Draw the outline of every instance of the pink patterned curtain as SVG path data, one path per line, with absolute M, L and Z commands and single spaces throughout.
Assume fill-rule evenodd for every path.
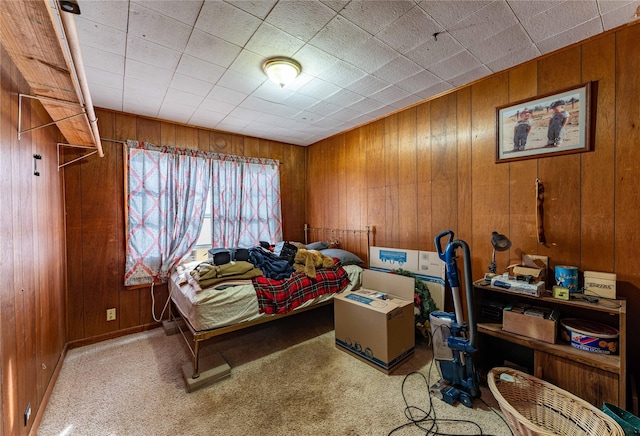
M 231 158 L 227 159 L 214 160 L 212 163 L 212 223 L 213 247 L 239 247 L 241 213 L 241 205 L 242 173 L 240 164 L 237 160 Z
M 277 242 L 282 240 L 282 225 L 279 162 L 275 160 L 219 155 L 212 163 L 213 184 L 212 189 L 213 223 L 213 247 L 252 247 L 258 245 L 259 241 Z
M 197 150 L 177 149 L 173 147 L 158 147 L 151 144 L 127 141 L 128 181 L 128 231 L 125 276 L 125 286 L 150 283 L 157 281 L 166 281 L 174 267 L 191 252 L 201 230 L 211 178 L 211 155 Z

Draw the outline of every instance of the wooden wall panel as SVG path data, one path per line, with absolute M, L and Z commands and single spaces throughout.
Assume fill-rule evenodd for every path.
M 124 287 L 124 270 L 126 245 L 124 168 L 123 144 L 104 140 L 105 158 L 92 157 L 65 167 L 65 194 L 72 219 L 68 221 L 70 238 L 67 256 L 74 259 L 69 266 L 68 300 L 72 303 L 69 309 L 69 339 L 76 344 L 84 344 L 157 325 L 151 310 L 153 305 L 155 316 L 158 320 L 168 296 L 167 285 L 154 286 L 152 295 L 150 286 Z M 305 149 L 296 146 L 171 123 L 153 119 L 98 109 L 99 128 L 103 137 L 110 140 L 123 141 L 130 139 L 161 145 L 198 149 L 227 154 L 240 154 L 244 150 L 249 150 L 247 156 L 277 159 L 282 162 L 281 173 L 282 180 L 284 237 L 291 240 L 302 240 L 305 220 Z M 106 311 L 110 308 L 116 308 L 116 320 L 106 322 Z
M 13 209 L 9 194 L 0 208 L 0 249 L 5 253 L 0 264 L 0 359 L 1 367 L 0 378 L 2 417 L 0 434 L 10 435 L 19 433 L 20 425 L 19 420 L 20 408 L 24 403 L 24 393 L 19 391 L 19 386 L 25 389 L 19 379 L 22 375 L 18 370 L 17 354 L 18 342 L 18 332 L 17 317 L 22 316 L 22 306 L 16 305 L 15 294 L 16 283 L 13 271 L 21 265 L 15 263 L 13 254 L 20 241 L 13 231 Z M 10 97 L 18 92 L 15 74 L 16 70 L 5 51 L 0 48 L 0 65 L 2 69 L 0 77 L 0 150 L 2 154 L 0 161 L 0 186 L 3 192 L 11 193 L 18 184 L 17 175 L 13 167 L 13 156 L 16 145 L 15 140 L 17 97 Z
M 538 166 L 538 176 L 544 184 L 545 192 L 544 212 L 545 232 L 547 239 L 547 244 L 540 249 L 540 254 L 549 255 L 551 265 L 580 265 L 580 193 L 581 173 L 580 169 L 581 159 L 581 154 L 573 154 L 539 159 Z M 553 92 L 581 83 L 581 46 L 576 46 L 538 61 L 538 92 L 543 93 Z
M 636 47 L 640 32 L 640 26 L 633 26 L 616 34 L 616 63 L 615 128 L 613 132 L 615 140 L 615 236 L 616 250 L 615 255 L 616 265 L 621 281 L 634 281 L 638 274 L 637 260 L 640 256 L 640 227 L 638 223 L 638 206 L 640 202 L 640 191 L 637 178 L 640 171 L 640 111 L 637 99 L 640 86 L 640 78 L 637 73 L 640 69 L 640 55 L 632 51 L 631 47 Z
M 512 241 L 512 246 L 508 254 L 507 265 L 520 262 L 523 254 L 534 254 L 538 253 L 537 208 L 537 194 L 536 189 L 537 167 L 537 159 L 509 162 L 509 229 L 503 229 Z M 509 71 L 509 93 L 507 105 L 521 100 L 534 98 L 537 94 L 537 63 L 531 62 Z M 503 260 L 504 256 L 497 255 Z
M 434 237 L 436 233 L 433 229 L 432 218 L 432 194 L 431 145 L 431 106 L 430 102 L 420 104 L 416 108 L 416 166 L 417 170 L 416 181 L 416 202 L 418 206 L 416 220 L 418 225 L 417 232 L 417 249 L 424 250 L 431 250 L 434 245 Z
M 267 140 L 259 139 L 258 143 L 259 145 L 259 150 L 257 158 L 258 157 L 269 158 L 270 156 L 271 145 L 271 141 Z
M 286 217 L 283 230 L 289 239 L 296 241 L 304 241 L 304 224 L 307 223 L 306 218 L 306 209 L 300 206 L 306 204 L 306 187 L 304 183 L 300 183 L 300 178 L 306 176 L 306 156 L 304 148 L 300 147 L 285 147 L 284 149 L 281 186 L 282 198 L 283 205 L 282 210 L 283 217 Z
M 13 249 L 14 275 L 14 297 L 16 302 L 17 352 L 14 369 L 20 373 L 18 392 L 23 401 L 18 411 L 24 412 L 28 403 L 37 399 L 35 356 L 36 339 L 35 334 L 35 316 L 36 312 L 35 301 L 35 269 L 24 267 L 31 262 L 39 262 L 39 255 L 34 251 L 36 242 L 33 233 L 34 229 L 33 204 L 38 198 L 35 194 L 35 189 L 48 181 L 43 178 L 36 178 L 32 169 L 34 164 L 33 155 L 40 152 L 38 145 L 39 134 L 32 134 L 23 141 L 13 142 L 15 151 L 12 155 L 12 165 L 14 173 L 15 188 L 11 192 L 12 226 L 17 243 Z M 22 114 L 27 123 L 25 127 L 38 125 L 38 120 L 34 107 L 39 103 L 31 102 L 26 105 L 31 108 Z M 41 165 L 51 157 L 44 153 Z M 43 171 L 40 176 L 49 178 L 50 174 Z
M 339 136 L 336 150 L 337 156 L 337 161 L 336 159 L 337 166 L 336 171 L 339 175 L 337 182 L 338 207 L 336 213 L 335 227 L 344 229 L 346 225 L 347 203 L 347 196 L 346 173 L 347 163 L 345 159 L 345 136 Z
M 383 174 L 381 174 L 384 186 L 384 191 L 385 207 L 384 211 L 385 217 L 385 234 L 388 245 L 399 245 L 399 219 L 400 213 L 399 209 L 398 150 L 398 117 L 396 113 L 392 115 L 384 118 L 384 136 L 382 146 L 382 165 L 384 169 Z
M 0 46 L 0 186 L 3 196 L 0 218 L 0 244 L 3 254 L 0 264 L 0 405 L 1 410 L 0 435 L 25 435 L 30 432 L 38 415 L 42 413 L 41 405 L 67 341 L 64 318 L 65 314 L 64 272 L 66 268 L 65 252 L 64 211 L 62 197 L 62 179 L 57 169 L 58 160 L 56 144 L 59 132 L 53 125 L 25 133 L 18 142 L 18 94 L 29 94 L 29 88 L 6 52 Z M 22 128 L 41 126 L 52 121 L 39 102 L 26 98 L 22 107 Z M 24 415 L 28 404 L 31 408 L 31 418 L 25 424 Z M 34 154 L 42 156 L 36 163 L 39 176 L 35 175 Z
M 242 155 L 256 157 L 260 157 L 260 140 L 256 138 L 244 138 L 244 146 L 243 144 L 244 149 Z M 220 134 L 212 132 L 211 134 L 212 136 L 210 148 L 215 144 L 214 135 L 218 136 Z M 215 149 L 210 151 L 216 151 Z
M 348 132 L 345 136 L 345 147 L 344 151 L 345 169 L 345 180 L 346 188 L 345 197 L 347 212 L 346 210 L 344 227 L 355 230 L 362 229 L 369 224 L 365 219 L 366 215 L 366 192 L 365 188 L 366 162 L 366 154 L 362 146 L 360 138 L 361 131 L 358 129 Z
M 41 308 L 38 303 L 41 298 L 46 301 L 49 292 L 41 287 L 46 286 L 49 275 L 47 257 L 52 255 L 48 242 L 49 238 L 35 238 L 36 234 L 42 235 L 49 231 L 46 225 L 45 211 L 40 210 L 48 207 L 48 184 L 57 178 L 57 153 L 53 151 L 52 142 L 46 143 L 47 139 L 55 139 L 48 130 L 41 129 L 32 133 L 32 154 L 41 154 L 42 158 L 38 167 L 39 176 L 35 177 L 29 197 L 22 197 L 20 206 L 25 214 L 31 214 L 23 217 L 24 221 L 21 226 L 23 234 L 21 247 L 22 253 L 22 265 L 26 264 L 29 260 L 36 261 L 36 270 L 22 269 L 24 291 L 22 295 L 24 306 L 25 314 L 40 314 L 38 321 L 45 323 L 50 322 L 47 315 L 40 312 Z M 27 358 L 25 366 L 25 378 L 29 387 L 34 390 L 30 394 L 39 404 L 43 390 L 41 386 L 46 387 L 47 377 L 40 367 L 39 362 L 46 353 L 45 345 L 46 333 L 42 341 L 39 335 L 39 327 L 35 317 L 25 317 L 24 329 L 25 333 L 25 349 Z M 43 119 L 47 119 L 46 111 L 37 103 L 32 106 L 31 125 L 36 125 Z M 24 169 L 28 168 L 29 163 L 33 163 L 33 157 L 25 153 L 20 168 Z M 55 215 L 50 222 L 55 223 Z M 60 262 L 59 267 L 64 266 Z
M 473 269 L 477 276 L 481 276 L 488 271 L 491 260 L 492 247 L 490 241 L 492 232 L 508 233 L 509 217 L 509 165 L 504 163 L 495 164 L 496 141 L 495 136 L 495 108 L 508 102 L 508 73 L 502 73 L 491 77 L 477 84 L 472 86 L 472 102 L 471 111 L 473 136 L 472 143 L 472 181 L 473 185 L 472 204 L 473 235 L 472 246 L 474 256 Z M 503 269 L 507 266 L 508 258 L 508 253 L 496 253 L 496 260 L 499 269 Z
M 33 269 L 25 271 L 24 266 L 39 256 L 34 252 L 33 225 L 34 227 L 33 211 L 34 191 L 36 184 L 47 183 L 40 179 L 36 179 L 32 170 L 33 165 L 33 154 L 38 153 L 37 143 L 38 137 L 37 133 L 31 135 L 23 141 L 15 142 L 15 136 L 7 132 L 11 136 L 15 151 L 12 155 L 12 167 L 14 174 L 15 188 L 10 192 L 12 216 L 12 231 L 16 238 L 16 242 L 12 254 L 15 267 L 13 271 L 14 285 L 12 289 L 15 301 L 16 315 L 16 345 L 17 351 L 13 369 L 19 373 L 17 393 L 20 400 L 18 412 L 25 410 L 30 398 L 35 401 L 36 397 L 35 372 L 33 354 L 35 343 L 34 331 L 35 327 L 34 320 L 35 309 L 34 300 L 35 285 L 33 275 Z M 33 115 L 35 102 L 30 102 L 25 105 L 30 108 L 22 114 L 27 126 L 37 125 L 37 117 Z M 21 413 L 16 418 L 18 429 L 22 430 Z M 14 112 L 13 121 L 17 120 Z M 44 155 L 43 160 L 49 156 Z
M 187 126 L 181 125 L 175 125 L 176 134 L 174 143 L 176 147 L 183 148 L 188 148 L 199 149 L 199 129 Z
M 384 122 L 380 121 L 376 121 L 364 127 L 365 133 L 364 141 L 365 149 L 366 163 L 367 215 L 370 219 L 370 224 L 375 228 L 375 233 L 376 243 L 384 246 L 387 242 L 385 206 L 386 208 L 384 181 L 384 152 L 383 148 L 384 130 Z M 313 222 L 313 217 L 309 216 L 309 220 Z M 314 185 L 307 180 L 309 186 Z
M 117 114 L 112 112 L 104 111 L 97 111 L 100 135 L 104 138 L 112 139 L 113 141 L 104 141 L 105 157 L 101 159 L 101 164 L 109 163 L 109 176 L 96 174 L 92 170 L 91 174 L 83 174 L 84 183 L 89 183 L 97 187 L 99 191 L 100 202 L 107 207 L 108 213 L 103 214 L 108 222 L 108 232 L 113 232 L 103 246 L 108 249 L 103 266 L 109 268 L 108 280 L 106 284 L 106 300 L 109 304 L 108 308 L 116 308 L 116 319 L 112 321 L 106 321 L 106 309 L 101 313 L 96 314 L 99 327 L 97 331 L 102 333 L 104 328 L 111 332 L 117 331 L 126 326 L 133 326 L 138 325 L 138 317 L 129 308 L 129 300 L 134 307 L 139 299 L 137 295 L 120 292 L 120 279 L 124 274 L 124 254 L 122 241 L 124 237 L 124 198 L 122 194 L 124 185 L 123 162 L 123 144 L 114 141 L 122 141 L 117 138 L 116 124 Z M 92 306 L 94 296 L 85 294 L 84 298 Z M 84 286 L 85 292 L 91 292 L 91 286 Z M 109 201 L 105 201 L 103 195 L 108 196 Z
M 432 228 L 434 232 L 434 236 L 445 230 L 451 230 L 457 234 L 458 203 L 457 198 L 458 181 L 457 176 L 457 140 L 456 93 L 451 93 L 431 103 L 431 152 L 432 196 Z
M 323 218 L 322 220 L 324 227 L 329 228 L 333 227 L 336 205 L 335 207 L 337 197 L 336 192 L 336 178 L 329 176 L 335 173 L 336 160 L 329 160 L 323 159 L 319 169 L 327 175 L 323 177 L 323 184 L 321 185 L 307 186 L 307 191 L 320 191 L 316 194 L 324 199 L 321 213 Z M 325 151 L 335 156 L 336 140 L 334 139 L 328 142 L 328 150 Z M 326 192 L 332 192 L 332 198 L 326 198 Z M 318 189 L 321 186 L 322 188 Z
M 612 218 L 615 208 L 615 196 L 610 194 L 615 192 L 615 171 L 602 172 L 602 168 L 615 168 L 615 133 L 615 111 L 610 109 L 615 108 L 615 36 L 611 34 L 584 44 L 582 50 L 582 82 L 592 81 L 597 82 L 597 109 L 591 115 L 595 121 L 594 152 L 581 155 L 581 264 L 585 270 L 604 271 L 609 272 L 614 270 L 615 238 L 615 226 Z
M 84 337 L 84 307 L 83 273 L 82 267 L 83 263 L 82 254 L 83 250 L 82 243 L 82 219 L 81 170 L 82 164 L 66 166 L 63 170 L 65 185 L 74 187 L 74 189 L 65 189 L 65 197 L 64 202 L 66 218 L 67 260 L 67 283 L 75 286 L 74 298 L 67 298 L 67 328 L 68 340 L 72 341 Z M 67 162 L 78 156 L 73 152 L 64 152 Z
M 627 298 L 628 326 L 628 360 L 627 365 L 635 375 L 636 380 L 640 379 L 640 345 L 634 333 L 640 331 L 640 319 L 636 314 L 640 312 L 640 274 L 637 261 L 640 257 L 640 227 L 638 223 L 638 212 L 640 204 L 640 185 L 637 180 L 640 169 L 640 108 L 638 101 L 640 86 L 640 56 L 637 42 L 640 37 L 640 24 L 624 29 L 616 33 L 615 64 L 615 123 L 613 134 L 615 142 L 615 165 L 606 169 L 615 173 L 615 189 L 614 196 L 615 206 L 613 218 L 615 225 L 615 270 L 618 281 L 618 294 Z
M 149 142 L 158 145 L 162 145 L 162 135 L 161 130 L 162 126 L 162 122 L 155 120 L 144 118 L 138 118 L 136 124 L 136 132 L 137 138 L 132 138 L 142 142 Z
M 118 274 L 120 259 L 118 254 L 120 245 L 117 240 L 118 202 L 117 156 L 122 148 L 113 143 L 105 143 L 105 155 L 102 159 L 92 155 L 78 163 L 81 168 L 82 234 L 82 286 L 84 293 L 84 329 L 86 335 L 93 336 L 118 330 L 117 323 L 106 321 L 106 308 L 118 308 L 118 285 L 119 279 Z M 98 121 L 99 128 L 111 133 L 114 129 L 109 125 L 114 117 L 100 117 Z M 96 310 L 99 306 L 103 311 Z
M 306 175 L 314 180 L 314 189 L 309 185 L 307 185 L 306 194 L 306 204 L 311 205 L 306 211 L 306 215 L 311 215 L 315 217 L 315 222 L 313 223 L 315 227 L 321 227 L 324 225 L 323 218 L 322 204 L 320 200 L 323 197 L 321 189 L 317 189 L 324 186 L 324 174 L 322 170 L 322 149 L 316 149 L 306 154 Z
M 34 360 L 33 369 L 37 383 L 37 394 L 38 404 L 42 401 L 60 356 L 60 352 L 66 344 L 66 329 L 64 297 L 64 274 L 66 266 L 64 260 L 65 234 L 60 231 L 52 231 L 52 229 L 64 229 L 63 192 L 62 179 L 58 169 L 57 153 L 55 145 L 56 134 L 55 130 L 37 130 L 36 151 L 43 156 L 38 168 L 41 173 L 34 184 L 33 203 L 33 249 L 29 255 L 35 255 L 37 268 L 33 275 L 35 304 L 34 312 L 40 316 L 34 317 L 36 339 L 33 343 Z M 48 115 L 44 108 L 36 106 L 34 121 L 39 123 L 44 119 L 48 119 Z
M 399 247 L 406 248 L 413 246 L 418 224 L 417 219 L 418 202 L 417 197 L 417 186 L 415 182 L 417 175 L 417 168 L 416 133 L 417 129 L 416 108 L 411 108 L 398 114 L 397 134 L 398 148 L 397 182 L 398 190 L 398 205 L 397 243 Z
M 244 146 L 244 142 L 246 138 L 242 136 L 238 135 L 233 135 L 232 138 L 230 153 L 229 154 L 241 156 L 251 156 L 246 154 L 245 155 Z
M 332 206 L 324 209 L 324 217 L 325 227 L 331 228 L 335 228 L 339 226 L 340 205 L 340 198 L 339 185 L 340 151 L 341 138 L 336 137 L 329 141 L 329 148 L 328 152 L 335 158 L 324 162 L 325 170 L 327 175 L 338 175 L 334 177 L 329 176 L 324 178 L 324 184 L 319 195 L 326 196 L 327 191 L 332 194 L 332 198 L 325 201 L 325 205 L 329 207 L 329 200 Z M 318 189 L 318 186 L 309 186 L 308 190 Z
M 584 269 L 617 272 L 619 293 L 627 298 L 630 313 L 640 310 L 640 273 L 636 265 L 640 234 L 636 216 L 640 201 L 637 175 L 640 169 L 640 141 L 638 93 L 640 86 L 640 49 L 637 42 L 640 38 L 640 25 L 635 23 L 486 78 L 343 134 L 348 145 L 344 159 L 350 162 L 365 159 L 366 171 L 362 178 L 362 197 L 350 199 L 350 207 L 357 208 L 354 202 L 360 202 L 361 222 L 376 225 L 375 245 L 434 250 L 433 237 L 442 230 L 451 229 L 470 245 L 474 278 L 479 278 L 486 272 L 491 260 L 490 233 L 495 230 L 508 235 L 513 243 L 511 251 L 497 254 L 498 272 L 509 264 L 520 260 L 523 253 L 548 255 L 552 265 L 569 264 Z M 529 159 L 507 163 L 496 163 L 495 125 L 498 106 L 579 85 L 588 81 L 597 81 L 597 113 L 594 119 L 596 138 L 592 152 Z M 323 222 L 325 213 L 336 205 L 336 199 L 329 194 L 308 196 L 307 215 L 310 223 Z M 537 243 L 535 179 L 540 178 L 545 186 L 545 230 L 548 242 L 546 246 Z M 308 146 L 308 156 L 323 156 L 322 169 L 331 170 L 337 158 L 330 151 L 336 137 Z M 312 169 L 318 163 L 311 160 L 306 184 L 313 186 L 328 177 L 352 177 Z M 630 351 L 630 363 L 637 377 L 640 372 L 640 352 Z M 629 316 L 629 332 L 640 328 L 640 320 Z M 413 158 L 416 162 L 416 171 L 413 175 L 407 167 Z M 347 227 L 357 226 L 358 222 L 348 214 Z M 415 111 L 415 128 L 409 121 Z M 408 206 L 413 197 L 418 208 Z M 628 350 L 640 350 L 633 342 Z
M 472 209 L 472 140 L 471 117 L 471 92 L 470 88 L 466 88 L 457 92 L 457 118 L 456 122 L 457 128 L 457 179 L 458 183 L 457 190 L 457 210 L 459 211 L 457 222 L 457 238 L 466 241 L 470 244 L 473 236 L 472 225 L 472 216 L 470 212 Z M 434 250 L 430 246 L 429 251 Z
M 210 138 L 209 131 L 205 129 L 198 129 L 198 149 L 204 151 L 211 151 L 209 150 L 210 144 Z
M 140 309 L 140 293 L 142 292 L 139 288 L 129 289 L 123 287 L 119 285 L 119 305 L 116 316 L 116 320 L 119 329 L 131 329 L 141 324 L 140 315 L 142 313 Z M 118 172 L 116 179 L 118 186 L 118 191 L 122 193 L 117 200 L 118 204 L 118 210 L 117 214 L 120 218 L 117 224 L 118 233 L 117 238 L 119 242 L 119 257 L 118 277 L 124 277 L 126 244 L 125 239 L 126 232 L 125 213 L 124 158 L 124 151 L 118 152 L 118 161 L 116 165 Z M 136 125 L 135 118 L 130 116 L 118 113 L 112 113 L 113 131 L 113 136 L 108 138 L 117 141 L 126 141 L 127 139 L 136 138 Z M 116 149 L 124 150 L 124 145 L 116 142 L 109 145 Z M 107 116 L 108 112 L 104 111 L 98 111 L 100 117 Z
M 166 122 L 160 122 L 160 135 L 161 133 L 160 141 L 156 145 L 165 145 L 176 146 L 176 125 L 172 123 Z

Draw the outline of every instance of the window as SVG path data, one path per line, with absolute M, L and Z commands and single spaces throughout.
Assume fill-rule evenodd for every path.
M 207 197 L 204 217 L 201 231 L 196 242 L 195 248 L 192 252 L 191 257 L 192 260 L 206 261 L 208 258 L 208 250 L 212 248 L 212 232 L 213 226 L 212 222 L 211 191 Z
M 233 158 L 212 161 L 212 181 L 213 234 L 212 243 L 214 247 L 242 247 L 247 248 L 257 245 L 260 240 L 278 243 L 282 238 L 281 204 L 279 170 L 279 163 L 273 160 L 259 159 Z
M 238 157 L 170 147 L 158 147 L 151 144 L 128 140 L 127 169 L 128 216 L 125 285 L 133 285 L 166 280 L 175 266 L 191 254 L 195 246 L 204 249 L 211 247 L 249 247 L 257 245 L 260 240 L 279 242 L 282 238 L 281 202 L 279 180 L 279 162 L 275 160 Z

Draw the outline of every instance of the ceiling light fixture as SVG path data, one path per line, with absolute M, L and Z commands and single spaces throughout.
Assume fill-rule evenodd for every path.
M 269 78 L 273 82 L 277 84 L 281 87 L 288 85 L 301 73 L 301 65 L 296 61 L 290 58 L 284 57 L 274 57 L 265 60 L 262 66 L 263 71 Z
M 80 15 L 80 9 L 77 0 L 60 0 L 59 3 L 60 6 L 63 11 L 71 13 L 78 15 Z

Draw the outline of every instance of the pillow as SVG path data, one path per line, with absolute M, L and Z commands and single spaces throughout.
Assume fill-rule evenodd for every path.
M 321 241 L 317 241 L 306 245 L 306 249 L 311 250 L 319 250 L 317 251 L 323 250 L 329 248 L 329 244 L 327 242 Z
M 345 250 L 341 249 L 333 248 L 328 249 L 320 250 L 322 254 L 333 258 L 337 258 L 342 266 L 349 265 L 357 265 L 365 262 L 355 254 Z

